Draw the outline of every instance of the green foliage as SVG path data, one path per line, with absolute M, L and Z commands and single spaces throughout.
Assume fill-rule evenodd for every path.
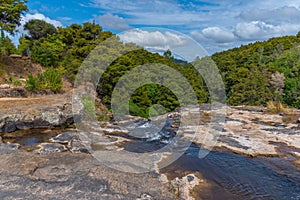
M 3 31 L 1 31 L 0 42 L 0 55 L 9 55 L 15 53 L 16 53 L 16 49 L 10 38 L 7 35 L 6 37 Z
M 278 38 L 273 38 L 264 42 L 258 42 L 215 54 L 201 59 L 196 59 L 193 63 L 189 63 L 175 59 L 169 50 L 162 55 L 151 53 L 133 44 L 124 44 L 110 32 L 102 31 L 101 27 L 95 23 L 73 24 L 65 28 L 60 27 L 56 30 L 45 22 L 36 21 L 28 23 L 28 27 L 32 32 L 29 38 L 24 37 L 20 39 L 19 52 L 31 53 L 33 61 L 39 63 L 45 67 L 51 67 L 49 72 L 33 77 L 28 77 L 28 88 L 40 89 L 49 88 L 54 91 L 59 91 L 61 87 L 61 74 L 66 75 L 73 83 L 81 64 L 85 65 L 87 77 L 82 77 L 97 80 L 99 72 L 103 73 L 97 88 L 98 95 L 106 105 L 110 108 L 112 95 L 116 85 L 126 73 L 138 67 L 150 63 L 158 63 L 171 68 L 182 75 L 193 89 L 199 103 L 209 103 L 212 99 L 205 82 L 194 65 L 199 64 L 204 68 L 206 80 L 210 81 L 210 91 L 219 93 L 222 89 L 218 84 L 214 84 L 214 77 L 209 72 L 213 60 L 219 69 L 226 87 L 227 102 L 232 105 L 265 105 L 269 102 L 281 101 L 286 105 L 300 108 L 300 51 L 298 46 L 300 45 L 299 32 L 297 36 L 289 36 Z M 172 111 L 181 104 L 171 89 L 155 84 L 148 84 L 141 87 L 135 83 L 136 90 L 131 97 L 129 104 L 130 114 L 149 117 L 153 105 L 159 105 L 165 108 L 166 112 Z M 95 63 L 109 65 L 105 73 L 92 67 Z M 93 107 L 89 99 L 84 99 L 88 113 L 92 114 Z M 98 52 L 92 56 L 88 54 L 96 47 Z M 92 62 L 82 63 L 88 55 Z M 41 29 L 36 28 L 39 23 L 43 24 Z M 186 99 L 191 98 L 191 94 L 185 94 Z M 168 83 L 176 88 L 175 83 Z M 164 75 L 157 71 L 156 75 Z M 52 66 L 60 70 L 55 71 Z M 181 84 L 179 79 L 176 84 Z
M 300 45 L 299 34 L 296 36 L 288 36 L 277 38 L 273 38 L 265 42 L 258 42 L 229 50 L 212 55 L 212 58 L 216 63 L 223 77 L 226 87 L 226 92 L 229 104 L 234 105 L 246 104 L 247 105 L 266 105 L 268 101 L 272 101 L 283 100 L 284 104 L 295 107 L 300 108 L 299 100 L 300 92 L 299 76 L 300 66 L 299 57 L 300 57 L 298 45 Z M 285 77 L 281 77 L 283 73 Z
M 187 81 L 194 90 L 199 103 L 205 103 L 209 101 L 209 96 L 205 85 L 200 75 L 195 68 L 191 64 L 183 63 L 179 64 L 175 63 L 174 59 L 156 54 L 150 53 L 143 49 L 136 47 L 137 50 L 129 51 L 129 53 L 120 56 L 115 60 L 112 63 L 103 74 L 99 82 L 97 89 L 99 95 L 105 104 L 109 106 L 111 103 L 111 99 L 112 93 L 116 85 L 120 80 L 121 77 L 131 70 L 139 66 L 153 63 L 152 66 L 156 63 L 160 63 L 164 66 L 168 66 L 179 73 L 183 78 L 179 78 L 172 83 L 165 83 L 176 88 L 178 85 L 183 86 L 181 83 L 185 77 Z M 150 108 L 154 105 L 160 105 L 165 108 L 166 112 L 174 111 L 178 106 L 185 106 L 180 104 L 179 101 L 174 93 L 169 89 L 167 87 L 156 84 L 150 84 L 139 87 L 138 83 L 133 82 L 130 79 L 132 88 L 138 88 L 131 97 L 129 104 L 130 113 L 133 115 L 138 115 L 144 117 L 149 117 Z M 148 75 L 148 77 L 164 77 L 176 75 L 165 74 L 162 70 Z M 116 49 L 117 44 L 112 48 L 110 49 L 106 47 L 105 51 L 114 53 L 113 49 Z M 191 98 L 190 94 L 182 95 L 187 99 Z M 117 49 L 126 48 L 121 46 Z M 127 106 L 125 105 L 121 105 L 120 107 Z M 138 77 L 138 73 L 137 75 L 133 77 Z M 108 61 L 111 58 L 107 58 Z
M 44 38 L 57 32 L 57 30 L 53 25 L 42 20 L 36 19 L 35 19 L 27 22 L 24 26 L 24 30 L 27 30 L 29 33 L 29 39 L 34 40 L 38 40 L 42 38 Z
M 37 90 L 38 88 L 38 83 L 37 83 L 38 81 L 31 73 L 26 80 L 26 84 L 25 88 L 28 90 Z
M 16 26 L 18 26 L 20 25 L 21 17 L 22 13 L 26 11 L 27 11 L 27 5 L 26 7 L 27 0 L 1 0 L 0 9 L 0 29 L 3 30 L 7 31 L 12 34 L 16 28 Z
M 15 80 L 11 83 L 15 86 L 21 86 L 22 85 L 21 81 L 17 80 Z
M 59 71 L 53 68 L 48 68 L 43 74 L 43 88 L 48 89 L 49 89 L 54 92 L 59 92 L 62 87 L 62 79 L 61 75 Z
M 26 85 L 25 88 L 29 90 L 36 90 L 49 89 L 54 92 L 58 92 L 61 90 L 62 86 L 62 79 L 61 75 L 58 70 L 57 70 L 53 68 L 49 68 L 42 74 L 38 73 L 36 77 L 32 76 L 34 75 L 29 75 L 26 81 Z
M 33 61 L 40 64 L 44 67 L 59 67 L 69 79 L 73 82 L 80 66 L 83 61 L 96 46 L 104 40 L 112 36 L 113 34 L 107 31 L 102 31 L 102 28 L 98 24 L 92 23 L 84 23 L 83 25 L 73 24 L 65 28 L 60 27 L 58 30 L 52 25 L 40 20 L 31 20 L 24 26 L 29 32 L 29 36 L 20 38 L 20 43 L 17 51 L 23 55 L 31 55 Z
M 49 35 L 46 39 L 39 41 L 37 41 L 34 45 L 32 49 L 32 57 L 35 62 L 39 63 L 44 67 L 57 67 L 59 64 L 61 56 L 65 48 L 65 44 L 59 39 L 59 35 L 54 34 L 56 35 Z
M 18 53 L 23 56 L 29 56 L 30 54 L 31 41 L 30 40 L 25 38 L 26 37 L 21 37 L 20 39 L 19 37 Z
M 84 97 L 86 96 L 82 97 L 82 102 L 84 107 L 85 113 L 91 117 L 96 117 L 96 113 L 95 102 L 91 97 Z

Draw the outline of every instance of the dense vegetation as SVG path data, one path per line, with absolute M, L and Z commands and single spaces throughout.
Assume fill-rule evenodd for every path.
M 23 12 L 27 11 L 27 5 L 26 7 L 27 0 L 1 0 L 0 9 L 0 29 L 3 30 L 7 31 L 12 34 L 13 34 L 16 27 L 20 25 L 21 15 L 22 17 Z
M 232 105 L 239 105 L 243 104 L 250 105 L 265 105 L 269 101 L 281 101 L 285 104 L 293 107 L 300 108 L 300 31 L 297 36 L 289 36 L 278 38 L 273 38 L 265 42 L 258 42 L 212 55 L 212 58 L 216 63 L 223 76 L 226 87 L 226 91 L 228 103 Z
M 218 67 L 225 82 L 227 102 L 231 105 L 265 105 L 271 101 L 281 102 L 288 106 L 300 108 L 300 31 L 297 36 L 289 36 L 278 38 L 273 38 L 264 42 L 258 42 L 218 53 L 214 53 L 211 57 Z M 20 38 L 20 44 L 16 50 L 9 38 L 1 31 L 0 44 L 0 55 L 9 55 L 17 52 L 25 56 L 30 56 L 32 61 L 41 65 L 45 69 L 44 73 L 29 76 L 26 83 L 27 90 L 48 89 L 58 92 L 62 86 L 61 76 L 67 77 L 70 82 L 74 83 L 78 70 L 83 62 L 94 48 L 114 35 L 108 31 L 103 31 L 99 25 L 94 23 L 84 23 L 83 25 L 73 24 L 65 28 L 57 27 L 40 20 L 30 20 L 24 27 L 29 33 Z M 97 93 L 104 103 L 109 107 L 111 102 L 111 96 L 116 85 L 122 76 L 136 67 L 149 63 L 160 63 L 171 67 L 187 79 L 195 92 L 199 103 L 210 102 L 210 96 L 205 83 L 191 63 L 179 61 L 173 58 L 169 50 L 163 55 L 151 53 L 133 44 L 122 44 L 117 37 L 117 42 L 102 47 L 102 51 L 109 52 L 104 56 L 95 58 L 94 62 L 110 62 L 109 66 L 100 79 L 97 89 Z M 152 105 L 158 104 L 164 106 L 167 111 L 171 111 L 179 106 L 179 101 L 174 93 L 168 88 L 158 84 L 147 84 L 137 89 L 131 97 L 129 105 L 132 114 L 148 117 Z M 12 32 L 15 26 L 19 24 L 18 17 L 26 8 L 25 4 L 19 1 L 6 0 L 5 2 L 15 2 L 18 9 L 14 14 L 16 21 L 0 16 L 0 27 L 8 32 Z M 0 9 L 2 16 L 5 9 L 1 4 Z M 205 58 L 201 58 L 198 62 L 205 62 Z M 119 50 L 127 53 L 118 55 Z M 135 50 L 126 52 L 126 48 Z M 116 59 L 108 55 L 117 55 Z

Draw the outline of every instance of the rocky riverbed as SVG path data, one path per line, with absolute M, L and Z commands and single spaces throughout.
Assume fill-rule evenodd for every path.
M 50 151 L 39 151 L 34 153 L 17 150 L 16 145 L 9 145 L 1 144 L 0 151 L 0 157 L 1 161 L 0 166 L 0 198 L 3 199 L 105 199 L 109 200 L 116 199 L 141 199 L 145 200 L 152 199 L 173 199 L 174 194 L 170 193 L 167 185 L 162 183 L 159 179 L 160 175 L 155 173 L 139 174 L 129 174 L 120 172 L 107 167 L 103 165 L 93 158 L 90 154 L 82 153 L 72 153 L 65 150 L 63 153 L 57 151 L 63 151 L 58 147 L 49 147 L 43 146 L 43 150 L 47 149 Z
M 287 162 L 289 167 L 297 175 L 300 162 L 300 148 L 299 111 L 295 110 L 288 113 L 273 114 L 267 112 L 266 108 L 242 107 L 224 107 L 214 110 L 209 109 L 211 105 L 204 105 L 187 110 L 189 116 L 200 115 L 197 117 L 191 117 L 184 127 L 180 127 L 184 124 L 182 116 L 187 114 L 184 108 L 181 113 L 171 113 L 148 120 L 129 116 L 121 121 L 97 123 L 84 122 L 86 130 L 78 130 L 64 127 L 74 123 L 74 117 L 70 100 L 70 96 L 51 96 L 26 99 L 0 99 L 0 129 L 2 141 L 0 148 L 0 156 L 2 160 L 0 170 L 1 199 L 16 199 L 26 196 L 30 199 L 42 198 L 57 199 L 74 199 L 192 199 L 211 198 L 215 195 L 209 193 L 214 184 L 207 180 L 203 173 L 208 173 L 195 167 L 194 170 L 187 170 L 192 164 L 199 162 L 187 157 L 179 158 L 182 153 L 187 156 L 191 153 L 184 153 L 187 149 L 178 145 L 172 145 L 181 153 L 176 159 L 192 162 L 189 166 L 178 163 L 172 166 L 172 154 L 167 148 L 162 151 L 155 152 L 171 143 L 174 138 L 187 143 L 201 146 L 208 153 L 207 148 L 215 152 L 224 150 L 251 157 L 277 157 Z M 184 166 L 179 173 L 172 174 L 175 166 Z M 75 118 L 79 118 L 83 111 L 79 109 L 75 114 Z M 165 163 L 171 164 L 169 169 L 161 170 Z M 135 170 L 146 172 L 141 174 L 127 173 Z M 213 199 L 234 197 L 221 195 Z M 213 116 L 223 116 L 215 121 Z M 249 161 L 233 157 L 246 163 Z M 194 119 L 200 119 L 195 124 Z M 251 197 L 245 196 L 244 200 Z M 218 153 L 211 154 L 219 156 Z

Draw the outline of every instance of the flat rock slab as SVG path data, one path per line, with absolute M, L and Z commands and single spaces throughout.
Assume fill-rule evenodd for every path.
M 168 191 L 168 184 L 163 184 L 160 180 L 160 175 L 155 173 L 139 174 L 131 174 L 117 171 L 102 165 L 89 154 L 79 153 L 74 154 L 69 152 L 57 153 L 54 152 L 46 155 L 19 151 L 9 146 L 5 146 L 0 149 L 0 199 L 97 199 L 106 200 L 122 199 L 126 200 L 135 199 L 173 199 L 174 195 Z M 3 149 L 10 148 L 10 151 Z

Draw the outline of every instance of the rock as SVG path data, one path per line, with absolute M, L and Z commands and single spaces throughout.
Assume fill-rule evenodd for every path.
M 141 197 L 136 199 L 137 200 L 154 200 L 153 197 L 147 194 L 142 194 Z
M 74 131 L 70 131 L 64 132 L 55 137 L 50 140 L 53 142 L 67 144 L 71 142 L 73 139 L 77 139 L 78 141 L 78 137 L 79 137 L 77 133 L 75 131 L 74 129 Z
M 145 200 L 152 199 L 158 199 L 171 200 L 175 198 L 173 194 L 169 192 L 167 184 L 162 184 L 154 174 L 130 174 L 114 170 L 103 165 L 95 160 L 91 155 L 78 153 L 79 154 L 66 153 L 54 153 L 41 155 L 24 152 L 16 152 L 9 154 L 4 154 L 0 146 L 0 192 L 0 199 L 7 199 L 35 199 L 90 199 L 113 200 L 121 199 L 128 200 L 132 200 L 141 199 Z
M 6 124 L 3 130 L 3 132 L 13 132 L 17 130 L 17 129 L 16 125 L 12 123 L 7 123 L 9 124 Z
M 49 140 L 52 142 L 66 145 L 69 150 L 73 153 L 89 153 L 89 151 L 82 143 L 77 132 L 74 130 L 75 131 L 70 131 L 64 132 L 61 134 Z
M 53 99 L 49 98 L 44 98 L 38 99 L 36 98 L 32 99 L 28 98 L 24 99 L 23 98 L 14 100 L 11 104 L 15 101 L 17 106 L 14 108 L 7 107 L 6 109 L 0 110 L 0 132 L 12 132 L 16 130 L 28 129 L 33 128 L 43 128 L 51 126 L 57 127 L 62 126 L 68 126 L 74 123 L 74 119 L 80 120 L 82 110 L 77 110 L 73 113 L 71 101 L 70 97 L 68 97 L 64 96 L 57 96 L 58 99 L 54 101 Z
M 0 87 L 0 89 L 9 89 L 10 87 L 10 85 L 8 84 L 1 84 Z
M 64 165 L 59 165 L 59 164 L 57 165 L 47 166 L 40 168 L 36 169 L 33 174 L 32 177 L 37 180 L 41 180 L 49 183 L 53 182 L 57 183 L 58 182 L 63 182 L 67 181 L 70 177 L 70 175 L 72 172 L 72 170 L 68 167 Z
M 40 149 L 34 151 L 34 153 L 41 154 L 49 154 L 57 152 L 66 152 L 68 149 L 63 145 L 55 143 L 43 143 L 39 145 L 40 147 Z
M 190 193 L 190 191 L 200 183 L 200 179 L 193 174 L 190 174 L 186 176 L 181 178 L 182 179 L 178 178 L 178 177 L 171 181 L 170 183 L 172 187 L 173 188 L 171 188 L 176 195 L 180 197 L 180 199 L 189 200 L 194 200 L 194 199 Z
M 8 85 L 9 87 L 7 88 L 0 88 L 1 89 L 0 92 L 0 98 L 4 98 L 5 97 L 10 98 L 23 97 L 27 97 L 28 95 L 28 93 L 25 89 L 21 88 L 16 88 L 8 89 L 11 87 Z M 6 83 L 5 85 L 7 85 Z M 1 87 L 1 84 L 0 86 Z
M 202 147 L 210 150 L 222 148 L 226 148 L 226 149 L 236 153 L 253 157 L 260 156 L 278 156 L 277 149 L 273 142 L 282 142 L 294 147 L 300 147 L 300 133 L 296 125 L 292 123 L 285 123 L 282 116 L 279 114 L 273 114 L 262 112 L 263 109 L 256 107 L 227 107 L 227 110 L 216 110 L 215 113 L 224 114 L 225 120 L 212 123 L 207 122 L 199 125 L 196 124 L 185 127 L 178 133 L 183 136 L 184 140 L 191 141 L 191 136 L 194 136 L 194 142 L 201 145 Z M 188 111 L 183 111 L 182 115 L 184 115 Z M 188 133 L 196 133 L 193 135 Z M 211 113 L 208 110 L 207 113 Z

